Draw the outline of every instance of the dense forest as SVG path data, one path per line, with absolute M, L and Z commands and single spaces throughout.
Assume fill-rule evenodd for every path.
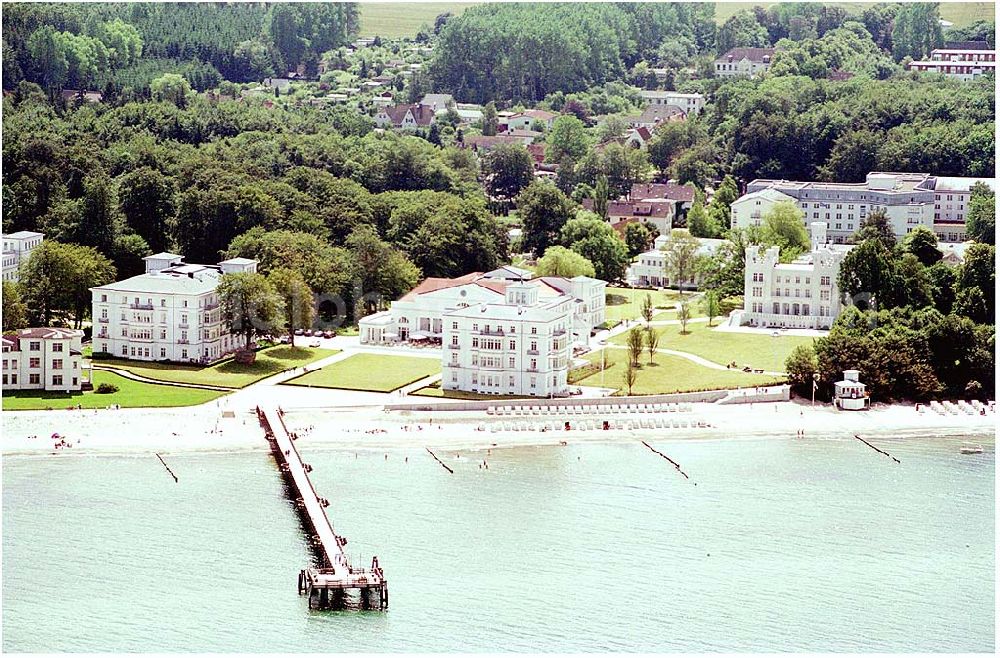
M 96 89 L 111 97 L 122 95 L 127 98 L 147 96 L 150 81 L 165 72 L 182 72 L 198 91 L 215 87 L 223 80 L 237 82 L 258 81 L 268 75 L 281 75 L 301 64 L 314 74 L 322 53 L 344 44 L 357 32 L 358 12 L 354 3 L 17 3 L 3 9 L 3 89 L 12 89 L 22 80 L 34 81 L 50 92 L 64 87 Z

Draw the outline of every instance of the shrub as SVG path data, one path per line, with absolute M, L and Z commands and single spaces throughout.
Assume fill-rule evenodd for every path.
M 104 383 L 99 384 L 95 391 L 98 394 L 109 394 L 114 393 L 119 391 L 119 387 L 117 385 L 106 382 L 102 382 Z

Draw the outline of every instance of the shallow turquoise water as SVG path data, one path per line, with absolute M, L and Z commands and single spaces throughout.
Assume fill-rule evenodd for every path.
M 166 456 L 181 482 L 175 484 L 154 456 L 7 457 L 3 465 L 3 648 L 7 651 L 375 651 L 992 651 L 994 647 L 994 450 L 991 440 L 984 455 L 959 455 L 957 439 L 881 440 L 880 444 L 903 462 L 895 464 L 854 440 L 654 441 L 683 467 L 691 481 L 637 443 L 494 451 L 487 470 L 476 468 L 484 453 L 441 454 L 457 471 L 451 476 L 420 450 L 382 454 L 302 447 L 319 492 L 331 500 L 330 513 L 351 554 L 378 554 L 390 581 L 389 612 L 312 613 L 295 591 L 295 578 L 310 557 L 272 461 L 265 452 Z

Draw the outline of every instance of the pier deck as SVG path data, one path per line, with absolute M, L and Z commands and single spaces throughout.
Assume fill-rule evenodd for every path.
M 371 569 L 353 567 L 343 549 L 346 540 L 336 534 L 325 510 L 328 502 L 318 495 L 308 475 L 311 468 L 303 462 L 295 444 L 293 435 L 286 428 L 281 411 L 276 406 L 257 406 L 258 418 L 266 433 L 273 454 L 281 470 L 305 528 L 309 533 L 320 566 L 300 570 L 298 581 L 299 593 L 308 596 L 310 608 L 337 608 L 346 606 L 351 593 L 357 592 L 360 607 L 385 609 L 388 605 L 387 583 L 377 558 L 373 556 Z

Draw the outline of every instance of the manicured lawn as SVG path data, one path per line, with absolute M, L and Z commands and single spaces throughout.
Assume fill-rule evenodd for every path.
M 460 400 L 493 400 L 516 399 L 524 399 L 531 396 L 503 395 L 493 395 L 462 391 L 442 390 L 439 386 L 431 385 L 417 390 L 410 394 L 421 396 Z
M 116 403 L 122 407 L 172 407 L 196 405 L 210 401 L 226 394 L 222 392 L 200 389 L 184 388 L 173 386 L 142 383 L 126 379 L 114 373 L 94 371 L 93 376 L 95 388 L 102 383 L 109 383 L 118 386 L 119 391 L 109 394 L 98 394 L 92 391 L 73 394 L 37 391 L 4 392 L 2 406 L 5 411 L 21 410 L 60 409 L 78 405 L 88 409 L 103 408 Z
M 783 372 L 786 358 L 797 345 L 811 344 L 813 338 L 797 336 L 784 336 L 774 337 L 768 334 L 743 333 L 714 331 L 708 328 L 707 323 L 688 323 L 688 334 L 680 335 L 680 324 L 656 328 L 660 336 L 659 348 L 688 352 L 722 365 L 735 361 L 740 368 L 746 365 L 771 371 Z M 612 344 L 627 345 L 627 334 L 622 334 L 611 339 Z
M 414 37 L 424 23 L 433 28 L 436 16 L 449 11 L 454 15 L 458 15 L 475 3 L 428 2 L 410 3 L 376 3 L 366 2 L 359 4 L 360 16 L 359 36 L 364 37 L 380 36 L 386 38 Z
M 956 27 L 962 27 L 970 24 L 978 20 L 994 21 L 994 3 L 976 2 L 947 2 L 939 4 L 939 13 L 941 18 L 954 23 Z M 716 3 L 715 14 L 716 25 L 721 25 L 729 18 L 742 9 L 751 9 L 755 4 L 767 8 L 778 3 L 764 2 L 747 4 L 730 2 Z M 849 14 L 860 15 L 863 11 L 877 3 L 871 2 L 833 2 L 828 4 L 839 6 L 847 10 Z
M 661 315 L 669 311 L 658 307 L 667 307 L 671 310 L 681 298 L 676 291 L 651 290 L 609 287 L 606 290 L 606 320 L 616 322 L 625 319 L 633 319 L 641 317 L 642 304 L 647 294 L 651 297 L 654 307 L 654 318 L 659 314 L 661 319 L 666 319 Z M 691 302 L 692 318 L 700 311 L 700 305 L 695 299 L 697 295 L 687 292 L 683 298 Z
M 648 354 L 643 353 L 637 379 L 632 389 L 633 395 L 645 395 L 760 386 L 785 381 L 780 377 L 748 374 L 741 371 L 716 370 L 699 365 L 683 358 L 664 354 L 657 354 L 653 365 L 648 364 Z M 623 396 L 629 391 L 622 380 L 628 356 L 624 350 L 610 349 L 608 355 L 609 364 L 603 375 L 603 387 L 617 388 Z M 585 379 L 573 382 L 579 386 L 602 387 L 602 374 L 599 370 Z M 601 364 L 601 350 L 588 356 L 587 360 L 595 364 Z
M 384 392 L 389 392 L 428 376 L 440 372 L 440 361 L 436 359 L 416 357 L 375 354 L 356 354 L 346 359 L 288 381 L 287 384 L 305 386 Z
M 231 359 L 215 365 L 204 367 L 200 366 L 112 359 L 94 360 L 95 364 L 123 369 L 142 376 L 163 381 L 232 387 L 241 388 L 267 377 L 281 372 L 289 368 L 301 367 L 320 359 L 336 354 L 338 350 L 281 345 L 258 351 L 255 363 L 248 365 L 238 364 Z

